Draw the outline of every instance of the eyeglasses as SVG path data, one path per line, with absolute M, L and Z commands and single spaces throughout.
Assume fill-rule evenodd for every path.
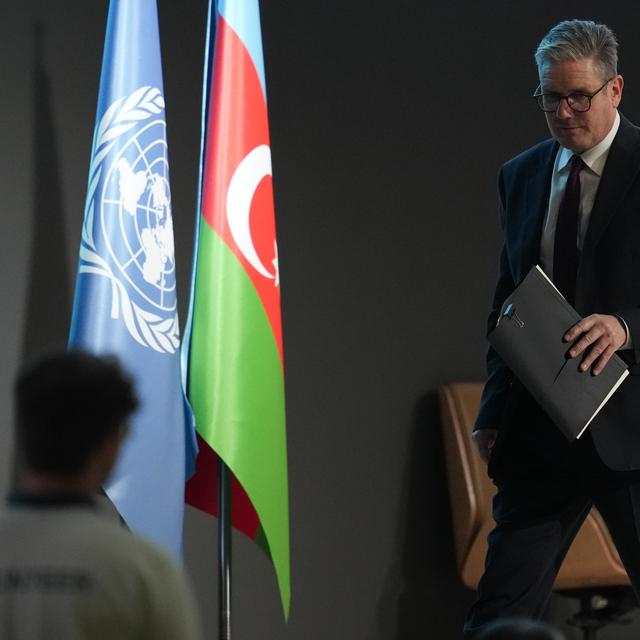
M 610 78 L 597 90 L 593 94 L 573 93 L 564 96 L 553 93 L 538 93 L 542 89 L 540 84 L 533 95 L 539 108 L 545 113 L 556 112 L 561 104 L 562 100 L 566 100 L 569 107 L 576 112 L 585 112 L 590 109 L 592 100 L 615 76 Z

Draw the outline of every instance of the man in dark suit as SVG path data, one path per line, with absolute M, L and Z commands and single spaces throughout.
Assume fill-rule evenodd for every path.
M 495 529 L 490 535 L 485 572 L 464 628 L 467 638 L 496 618 L 517 616 L 542 617 L 556 574 L 571 543 L 593 504 L 605 519 L 635 589 L 640 594 L 640 378 L 636 377 L 640 372 L 640 130 L 618 113 L 624 81 L 617 71 L 617 41 L 608 26 L 574 19 L 557 25 L 543 38 L 535 54 L 541 83 L 534 96 L 545 116 L 552 137 L 504 164 L 499 175 L 499 201 L 504 240 L 495 295 L 488 323 L 489 330 L 495 326 L 502 304 L 535 263 L 539 263 L 584 318 L 564 335 L 569 357 L 577 359 L 585 375 L 599 375 L 615 351 L 628 363 L 631 374 L 578 441 L 568 442 L 492 349 L 488 355 L 488 378 L 472 437 L 498 489 L 494 504 Z

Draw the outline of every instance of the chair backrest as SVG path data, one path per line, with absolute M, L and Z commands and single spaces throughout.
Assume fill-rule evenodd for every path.
M 482 574 L 487 547 L 486 537 L 494 525 L 491 513 L 491 502 L 496 489 L 486 474 L 486 468 L 479 456 L 470 436 L 479 405 L 482 388 L 482 384 L 473 382 L 441 385 L 438 390 L 454 533 L 457 564 L 462 581 L 467 587 L 475 589 Z M 571 589 L 592 586 L 628 585 L 629 581 L 607 529 L 599 513 L 594 508 L 583 525 L 565 559 L 555 583 L 555 589 Z

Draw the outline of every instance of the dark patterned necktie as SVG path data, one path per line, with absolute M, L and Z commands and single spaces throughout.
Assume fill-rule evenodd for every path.
M 578 218 L 580 202 L 580 171 L 586 166 L 579 155 L 573 155 L 570 161 L 570 173 L 566 184 L 564 196 L 559 209 L 554 242 L 554 264 L 553 269 L 554 283 L 570 303 L 574 304 L 575 293 L 579 254 L 577 245 L 578 235 Z

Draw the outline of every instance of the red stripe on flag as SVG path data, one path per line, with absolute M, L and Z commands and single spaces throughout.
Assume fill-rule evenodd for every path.
M 218 517 L 217 481 L 218 457 L 208 444 L 199 435 L 197 435 L 199 451 L 196 461 L 196 472 L 186 484 L 185 493 L 185 501 L 190 505 L 215 517 Z M 255 540 L 260 525 L 258 516 L 248 496 L 236 478 L 232 474 L 231 488 L 232 526 Z

